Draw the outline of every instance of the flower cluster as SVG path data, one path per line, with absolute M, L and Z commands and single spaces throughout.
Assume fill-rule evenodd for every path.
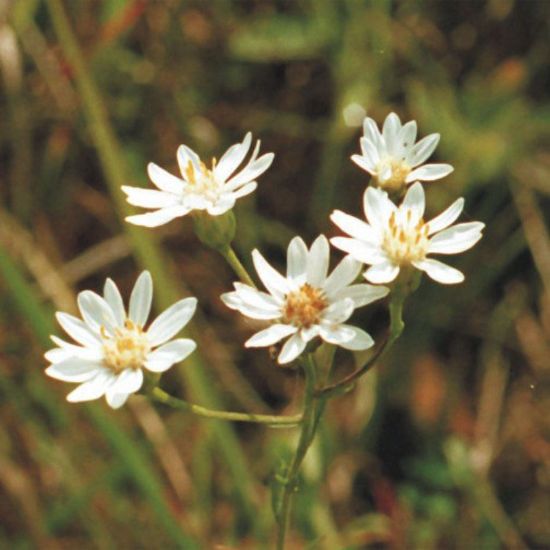
M 482 222 L 454 223 L 464 208 L 464 199 L 459 198 L 443 212 L 429 221 L 425 221 L 425 193 L 420 181 L 439 180 L 454 170 L 449 164 L 423 164 L 434 151 L 439 141 L 439 134 L 428 135 L 416 143 L 417 126 L 415 120 L 402 125 L 398 116 L 391 112 L 380 131 L 371 117 L 364 120 L 361 155 L 353 155 L 352 160 L 372 176 L 372 185 L 366 188 L 363 198 L 365 221 L 335 209 L 330 218 L 347 236 L 332 237 L 331 244 L 347 254 L 330 273 L 330 242 L 324 235 L 318 236 L 310 247 L 298 236 L 292 239 L 287 249 L 286 276 L 274 269 L 257 249 L 251 253 L 254 267 L 267 292 L 256 288 L 240 264 L 236 270 L 245 282 L 234 282 L 234 290 L 220 296 L 226 305 L 247 317 L 266 322 L 267 326 L 246 340 L 245 347 L 265 347 L 283 343 L 278 354 L 278 364 L 287 364 L 299 357 L 315 338 L 349 350 L 366 350 L 374 344 L 372 337 L 362 329 L 347 323 L 354 311 L 388 295 L 402 272 L 406 278 L 414 268 L 426 273 L 431 279 L 444 284 L 459 283 L 465 278 L 460 271 L 428 256 L 435 254 L 457 254 L 470 248 L 481 238 Z M 182 299 L 158 317 L 145 329 L 151 306 L 153 281 L 147 271 L 138 278 L 131 295 L 127 314 L 120 294 L 114 282 L 107 278 L 102 296 L 88 290 L 78 294 L 78 304 L 83 321 L 66 313 L 57 313 L 57 320 L 77 344 L 51 337 L 57 346 L 45 354 L 51 364 L 45 372 L 54 378 L 80 384 L 66 398 L 72 402 L 91 400 L 104 396 L 111 407 L 117 408 L 142 387 L 145 371 L 160 373 L 186 358 L 196 347 L 191 339 L 172 339 L 189 321 L 196 308 L 196 298 Z M 181 177 L 176 177 L 155 164 L 149 164 L 148 173 L 157 190 L 123 186 L 129 203 L 153 211 L 127 217 L 131 224 L 154 227 L 195 211 L 197 234 L 202 241 L 218 249 L 227 239 L 210 235 L 225 225 L 203 221 L 230 213 L 237 200 L 257 189 L 256 178 L 266 171 L 274 160 L 272 152 L 259 156 L 259 140 L 245 166 L 238 170 L 251 148 L 252 136 L 248 132 L 243 141 L 230 147 L 218 162 L 213 158 L 209 168 L 188 146 L 180 145 L 177 156 Z M 355 282 L 364 266 L 367 283 Z M 391 198 L 402 196 L 401 202 L 397 205 Z

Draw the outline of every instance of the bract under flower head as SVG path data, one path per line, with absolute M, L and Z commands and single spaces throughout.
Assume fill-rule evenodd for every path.
M 442 178 L 454 171 L 450 164 L 432 164 L 420 165 L 428 159 L 435 149 L 441 136 L 436 133 L 428 135 L 415 144 L 417 129 L 416 121 L 410 121 L 403 125 L 396 113 L 390 113 L 385 120 L 381 133 L 378 128 L 375 121 L 371 118 L 365 118 L 363 125 L 364 134 L 360 141 L 362 153 L 351 157 L 354 162 L 374 177 L 377 186 L 392 192 L 397 191 L 415 181 L 430 181 Z
M 123 186 L 122 190 L 126 193 L 128 202 L 132 205 L 155 210 L 152 212 L 126 217 L 127 222 L 148 227 L 155 227 L 187 214 L 194 210 L 204 211 L 213 216 L 218 216 L 232 209 L 237 199 L 254 191 L 257 186 L 256 178 L 268 169 L 274 158 L 273 152 L 258 157 L 260 141 L 257 142 L 251 157 L 242 169 L 236 171 L 251 147 L 252 137 L 249 131 L 242 142 L 230 147 L 218 162 L 215 158 L 207 166 L 194 151 L 184 145 L 179 146 L 177 156 L 181 177 L 175 176 L 153 163 L 148 164 L 148 175 L 158 190 Z
M 352 350 L 362 350 L 374 345 L 371 336 L 361 329 L 345 324 L 355 309 L 387 295 L 388 291 L 386 287 L 363 284 L 352 284 L 360 272 L 361 264 L 349 256 L 343 259 L 329 276 L 329 245 L 326 237 L 320 235 L 309 249 L 300 237 L 293 238 L 287 249 L 287 273 L 285 278 L 272 267 L 257 250 L 253 250 L 253 259 L 256 270 L 268 293 L 238 282 L 234 284 L 235 291 L 222 295 L 222 299 L 227 306 L 250 318 L 271 321 L 271 325 L 253 336 L 244 344 L 248 347 L 261 347 L 270 346 L 288 337 L 278 357 L 279 364 L 286 364 L 297 358 L 304 350 L 308 342 L 318 336 L 327 342 Z
M 171 340 L 188 322 L 196 309 L 197 299 L 186 298 L 177 302 L 154 320 L 148 329 L 144 328 L 150 312 L 152 297 L 152 280 L 148 271 L 144 271 L 137 280 L 131 295 L 128 314 L 117 286 L 110 278 L 105 281 L 103 297 L 89 290 L 78 293 L 78 304 L 83 321 L 66 313 L 59 312 L 55 315 L 61 325 L 77 344 L 72 344 L 52 335 L 52 339 L 58 347 L 48 351 L 44 356 L 51 364 L 46 370 L 46 374 L 59 380 L 81 384 L 66 397 L 69 402 L 89 401 L 104 396 L 111 408 L 118 408 L 125 403 L 129 395 L 139 390 L 143 383 L 143 368 L 155 373 L 160 373 L 186 358 L 196 347 L 194 340 L 182 338 Z
M 334 246 L 346 252 L 359 261 L 372 266 L 364 273 L 368 281 L 375 283 L 389 283 L 397 277 L 402 267 L 412 266 L 427 273 L 433 280 L 446 284 L 458 283 L 464 281 L 464 275 L 459 271 L 439 261 L 426 257 L 431 253 L 454 254 L 470 249 L 481 237 L 484 224 L 480 222 L 467 222 L 450 227 L 463 210 L 464 198 L 458 199 L 440 215 L 428 222 L 424 222 L 425 200 L 424 191 L 420 183 L 416 182 L 407 192 L 401 205 L 397 207 L 383 190 L 369 187 L 364 194 L 364 206 L 366 222 L 337 210 L 331 216 L 332 221 L 351 237 L 334 237 L 331 242 Z

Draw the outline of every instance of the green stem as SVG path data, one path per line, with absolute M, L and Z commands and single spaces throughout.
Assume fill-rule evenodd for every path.
M 353 383 L 371 369 L 400 336 L 404 328 L 404 323 L 402 317 L 403 307 L 406 297 L 406 293 L 398 292 L 394 294 L 389 306 L 390 312 L 390 325 L 388 335 L 376 351 L 366 363 L 339 381 L 316 390 L 315 396 L 327 398 L 337 395 L 348 389 Z
M 242 282 L 254 288 L 257 287 L 253 281 L 245 268 L 237 256 L 233 248 L 229 244 L 219 249 L 219 251 L 224 258 Z
M 292 497 L 296 489 L 298 475 L 300 468 L 315 435 L 319 417 L 321 413 L 319 409 L 324 403 L 324 399 L 320 400 L 315 397 L 316 367 L 311 353 L 303 363 L 305 374 L 305 391 L 302 428 L 297 448 L 283 480 L 284 485 L 281 500 L 276 513 L 279 526 L 277 544 L 277 550 L 283 550 L 289 523 Z
M 183 410 L 202 417 L 232 421 L 256 423 L 263 424 L 274 427 L 292 427 L 300 424 L 303 415 L 285 416 L 268 415 L 214 410 L 194 404 L 188 402 L 170 395 L 158 387 L 156 387 L 148 394 L 153 400 L 176 409 Z

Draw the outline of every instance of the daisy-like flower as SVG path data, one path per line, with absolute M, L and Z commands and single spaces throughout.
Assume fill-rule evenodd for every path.
M 182 338 L 171 340 L 188 322 L 196 309 L 197 299 L 192 297 L 178 301 L 155 319 L 147 329 L 143 329 L 150 313 L 152 298 L 152 279 L 149 271 L 144 271 L 137 280 L 131 293 L 128 315 L 116 284 L 110 278 L 105 281 L 103 297 L 89 290 L 78 293 L 78 305 L 83 320 L 66 313 L 58 312 L 55 318 L 77 344 L 69 343 L 55 336 L 50 337 L 58 347 L 48 351 L 44 357 L 52 364 L 45 370 L 46 374 L 58 380 L 81 384 L 66 397 L 69 402 L 89 401 L 105 396 L 108 404 L 115 409 L 123 405 L 130 394 L 137 392 L 141 388 L 144 378 L 143 369 L 159 374 L 186 358 L 196 347 L 194 340 Z
M 125 219 L 134 224 L 149 227 L 157 227 L 194 210 L 206 211 L 210 216 L 218 216 L 232 209 L 237 199 L 254 191 L 258 185 L 255 179 L 269 168 L 274 157 L 274 153 L 268 153 L 258 157 L 260 143 L 258 139 L 251 157 L 245 165 L 237 172 L 238 167 L 243 161 L 251 146 L 252 136 L 249 131 L 241 143 L 232 145 L 218 161 L 212 159 L 210 168 L 200 160 L 199 156 L 187 146 L 182 145 L 178 148 L 177 157 L 181 178 L 173 175 L 154 163 L 148 164 L 148 176 L 159 190 L 122 186 L 122 190 L 126 193 L 128 202 L 133 205 L 155 210 L 148 213 L 130 216 Z
M 363 284 L 352 284 L 361 270 L 361 264 L 347 255 L 327 277 L 329 262 L 329 243 L 325 236 L 320 235 L 309 249 L 300 237 L 293 238 L 287 249 L 287 273 L 285 278 L 268 263 L 257 249 L 253 251 L 252 256 L 257 273 L 269 293 L 264 292 L 238 282 L 234 283 L 235 291 L 224 294 L 221 298 L 227 306 L 238 311 L 248 318 L 273 321 L 269 327 L 255 334 L 245 343 L 246 347 L 269 347 L 287 337 L 278 357 L 279 364 L 286 364 L 298 357 L 313 338 L 320 336 L 324 341 L 352 350 L 363 350 L 372 346 L 374 342 L 370 335 L 361 329 L 345 324 L 355 309 L 387 295 L 389 291 L 386 287 Z
M 444 177 L 453 171 L 453 167 L 448 164 L 427 164 L 420 166 L 431 156 L 439 141 L 440 135 L 436 133 L 428 135 L 415 144 L 417 129 L 416 121 L 410 121 L 402 125 L 399 116 L 391 112 L 386 118 L 381 133 L 372 118 L 365 118 L 363 125 L 364 134 L 360 141 L 362 155 L 352 155 L 352 160 L 375 178 L 377 186 L 392 191 L 397 191 L 403 187 L 415 181 L 433 181 Z
M 351 237 L 336 237 L 331 239 L 331 243 L 336 247 L 346 252 L 359 261 L 371 266 L 363 275 L 372 283 L 389 283 L 397 277 L 402 267 L 412 266 L 424 272 L 435 281 L 445 284 L 461 283 L 465 276 L 458 270 L 427 256 L 432 253 L 445 254 L 456 254 L 469 249 L 482 237 L 483 222 L 469 222 L 451 226 L 463 210 L 465 199 L 459 198 L 443 212 L 429 222 L 424 222 L 425 197 L 422 185 L 417 181 L 408 190 L 401 205 L 397 207 L 383 190 L 368 187 L 364 195 L 364 209 L 367 222 L 337 210 L 332 213 L 331 220 Z

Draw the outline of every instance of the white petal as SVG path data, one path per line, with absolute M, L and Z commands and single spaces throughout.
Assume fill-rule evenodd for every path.
M 109 391 L 116 393 L 120 393 L 129 394 L 134 393 L 140 389 L 143 383 L 143 371 L 140 369 L 124 369 L 117 377 L 114 383 L 110 386 Z
M 103 369 L 93 378 L 78 386 L 77 388 L 67 395 L 67 401 L 72 402 L 79 402 L 93 400 L 102 397 L 116 379 L 115 375 L 106 369 Z
M 450 227 L 433 236 L 430 240 L 428 249 L 428 253 L 453 254 L 462 252 L 469 249 L 477 243 L 481 237 L 481 231 L 484 227 L 484 224 L 480 222 L 468 222 Z
M 102 326 L 112 332 L 113 329 L 117 324 L 115 316 L 111 308 L 104 299 L 91 290 L 79 292 L 77 300 L 78 306 L 82 317 L 91 330 L 95 333 L 99 333 Z
M 188 357 L 196 348 L 196 343 L 190 339 L 181 338 L 169 342 L 161 346 L 149 354 L 144 366 L 149 370 L 153 372 L 163 372 L 169 368 L 174 364 L 182 361 Z
M 399 118 L 396 114 L 392 112 L 386 118 L 384 122 L 383 129 L 382 133 L 387 150 L 392 155 L 394 154 L 397 148 L 398 144 L 397 138 L 401 129 L 401 123 Z
M 396 207 L 388 198 L 387 193 L 377 188 L 370 187 L 364 192 L 363 203 L 364 209 L 367 220 L 374 231 L 378 234 L 383 232 L 392 213 L 396 211 Z
M 65 331 L 77 342 L 85 346 L 94 348 L 101 345 L 100 339 L 93 333 L 91 331 L 85 323 L 79 319 L 69 314 L 61 312 L 57 312 L 56 315 L 57 320 Z
M 244 159 L 250 148 L 252 137 L 251 133 L 248 132 L 241 143 L 232 145 L 223 155 L 215 168 L 215 173 L 218 178 L 225 182 L 228 178 L 241 163 Z
M 147 167 L 148 174 L 152 182 L 162 191 L 175 194 L 181 194 L 184 188 L 184 182 L 179 178 L 173 175 L 154 163 L 149 163 Z
M 257 183 L 256 181 L 252 181 L 248 183 L 247 183 L 238 189 L 234 191 L 231 191 L 231 196 L 235 202 L 236 198 L 237 199 L 247 195 L 253 192 L 257 187 Z
M 134 286 L 130 297 L 129 306 L 129 319 L 139 326 L 143 327 L 148 319 L 151 307 L 153 290 L 153 284 L 151 274 L 147 271 L 143 271 L 138 278 Z
M 406 182 L 407 183 L 417 180 L 426 181 L 431 181 L 443 178 L 455 170 L 451 165 L 442 163 L 440 164 L 427 164 L 415 169 L 407 175 Z
M 253 262 L 256 270 L 265 287 L 267 288 L 270 293 L 277 297 L 283 297 L 289 290 L 289 285 L 286 279 L 268 263 L 256 248 L 252 253 Z
M 334 210 L 330 217 L 330 218 L 337 226 L 349 235 L 363 241 L 371 242 L 374 244 L 378 242 L 378 238 L 376 233 L 369 224 L 355 217 L 338 210 Z
M 275 324 L 255 334 L 244 343 L 245 347 L 261 347 L 270 346 L 278 342 L 282 339 L 297 332 L 297 327 L 285 324 Z
M 400 269 L 398 265 L 396 265 L 389 261 L 384 261 L 386 262 L 379 263 L 372 266 L 364 273 L 364 277 L 369 281 L 376 284 L 384 284 L 393 281 L 399 273 Z
M 46 359 L 53 363 L 63 360 L 70 357 L 77 357 L 85 360 L 100 361 L 103 357 L 103 352 L 98 340 L 95 342 L 93 347 L 83 347 L 71 344 L 53 335 L 50 338 L 60 347 L 58 348 L 50 350 L 44 354 Z
M 306 279 L 308 283 L 314 287 L 319 287 L 323 285 L 326 279 L 329 265 L 329 243 L 327 239 L 324 235 L 321 235 L 316 238 L 309 251 L 307 261 L 307 268 Z
M 318 325 L 312 325 L 312 326 L 305 328 L 300 329 L 300 335 L 303 340 L 307 343 L 311 341 L 314 338 L 319 335 L 320 330 L 320 326 Z
M 375 145 L 367 138 L 364 137 L 360 139 L 360 144 L 362 152 L 362 156 L 365 161 L 367 165 L 372 166 L 374 169 L 380 160 L 380 156 L 378 151 Z
M 356 308 L 364 306 L 384 297 L 389 293 L 389 289 L 384 286 L 364 284 L 357 284 L 341 289 L 334 297 L 335 300 L 341 300 L 345 298 L 350 298 L 353 300 L 355 309 Z
M 253 319 L 262 320 L 273 320 L 281 317 L 281 313 L 280 308 L 263 307 L 256 306 L 244 301 L 237 291 L 222 294 L 221 299 L 227 307 L 238 311 L 245 316 Z
M 58 380 L 69 382 L 84 382 L 95 376 L 102 367 L 101 363 L 97 361 L 92 361 L 80 359 L 81 358 L 72 357 L 52 365 L 46 369 L 45 373 L 49 376 Z
M 330 300 L 333 296 L 355 280 L 359 274 L 362 266 L 360 262 L 348 255 L 339 263 L 329 276 L 323 286 L 323 290 Z
M 152 189 L 145 189 L 126 186 L 122 186 L 121 188 L 126 194 L 128 203 L 135 206 L 153 209 L 159 208 L 163 208 L 177 204 L 179 200 L 178 196 L 173 194 Z
M 206 209 L 208 213 L 212 216 L 218 216 L 223 214 L 230 210 L 234 207 L 236 200 L 235 193 L 228 193 L 223 195 L 213 204 L 207 205 Z
M 151 346 L 157 346 L 167 341 L 180 331 L 186 325 L 193 315 L 196 309 L 197 303 L 197 299 L 193 297 L 189 297 L 181 300 L 175 303 L 156 318 L 152 323 L 147 332 L 147 337 Z
M 124 219 L 131 224 L 147 227 L 157 227 L 169 222 L 178 217 L 184 216 L 192 210 L 188 206 L 182 205 L 178 205 L 143 214 L 141 214 L 128 216 Z
M 185 179 L 187 179 L 187 172 L 189 165 L 190 161 L 194 170 L 200 170 L 200 158 L 190 147 L 183 145 L 179 145 L 177 152 L 177 159 L 180 172 Z
M 249 165 L 226 182 L 230 188 L 234 189 L 242 185 L 255 179 L 269 168 L 273 161 L 274 157 L 274 153 L 267 153 Z
M 122 326 L 124 322 L 126 315 L 123 299 L 116 285 L 112 279 L 107 278 L 104 285 L 103 296 L 105 300 L 109 305 L 115 317 L 118 326 Z
M 435 133 L 427 136 L 420 140 L 412 149 L 409 153 L 406 160 L 407 164 L 412 167 L 415 167 L 424 162 L 428 158 L 429 158 L 437 146 L 441 136 L 437 133 Z
M 460 271 L 434 259 L 425 259 L 421 261 L 413 262 L 413 265 L 417 268 L 427 273 L 427 275 L 434 280 L 443 284 L 454 284 L 462 282 L 464 280 L 464 276 Z
M 372 165 L 366 158 L 358 154 L 354 154 L 349 158 L 361 168 L 368 172 L 369 174 L 374 175 L 376 174 L 376 166 Z
M 295 333 L 284 344 L 278 357 L 278 364 L 285 364 L 289 363 L 298 357 L 302 353 L 306 346 L 306 342 L 302 339 L 299 333 Z
M 459 198 L 444 211 L 439 215 L 428 222 L 429 232 L 428 234 L 431 235 L 451 225 L 459 216 L 463 209 L 465 200 L 463 198 Z
M 368 264 L 374 264 L 382 261 L 386 261 L 386 256 L 380 247 L 355 239 L 342 237 L 335 237 L 331 239 L 332 245 L 341 250 L 349 254 L 358 261 Z
M 292 239 L 287 249 L 287 278 L 291 280 L 298 281 L 299 284 L 304 283 L 306 274 L 307 266 L 308 250 L 306 245 L 302 238 L 297 236 Z
M 401 151 L 400 160 L 406 160 L 406 156 L 405 158 L 401 157 L 413 148 L 417 133 L 417 125 L 415 120 L 408 122 L 402 127 L 398 137 L 399 145 L 400 143 Z
M 274 314 L 279 317 L 281 304 L 271 295 L 239 282 L 235 282 L 234 285 L 236 292 L 223 294 L 221 299 L 231 308 L 240 310 L 249 306 L 255 309 L 262 310 L 270 314 Z
M 349 298 L 345 298 L 332 304 L 322 312 L 321 318 L 323 323 L 338 324 L 345 322 L 352 314 L 355 308 L 353 299 Z
M 414 223 L 422 218 L 424 214 L 425 208 L 425 195 L 424 190 L 420 182 L 416 182 L 408 189 L 402 203 L 405 207 L 409 208 L 415 215 L 415 219 L 410 223 Z
M 385 150 L 385 146 L 380 132 L 375 121 L 372 118 L 366 117 L 363 123 L 363 128 L 364 136 L 374 145 L 378 152 L 380 156 Z
M 370 348 L 374 343 L 374 341 L 370 335 L 361 329 L 348 325 L 341 325 L 333 327 L 324 327 L 321 333 L 322 338 L 326 341 L 333 344 L 338 345 L 346 349 L 353 350 L 364 350 Z
M 117 409 L 124 405 L 128 398 L 130 394 L 120 393 L 115 393 L 109 390 L 106 393 L 105 397 L 108 404 L 112 409 Z

